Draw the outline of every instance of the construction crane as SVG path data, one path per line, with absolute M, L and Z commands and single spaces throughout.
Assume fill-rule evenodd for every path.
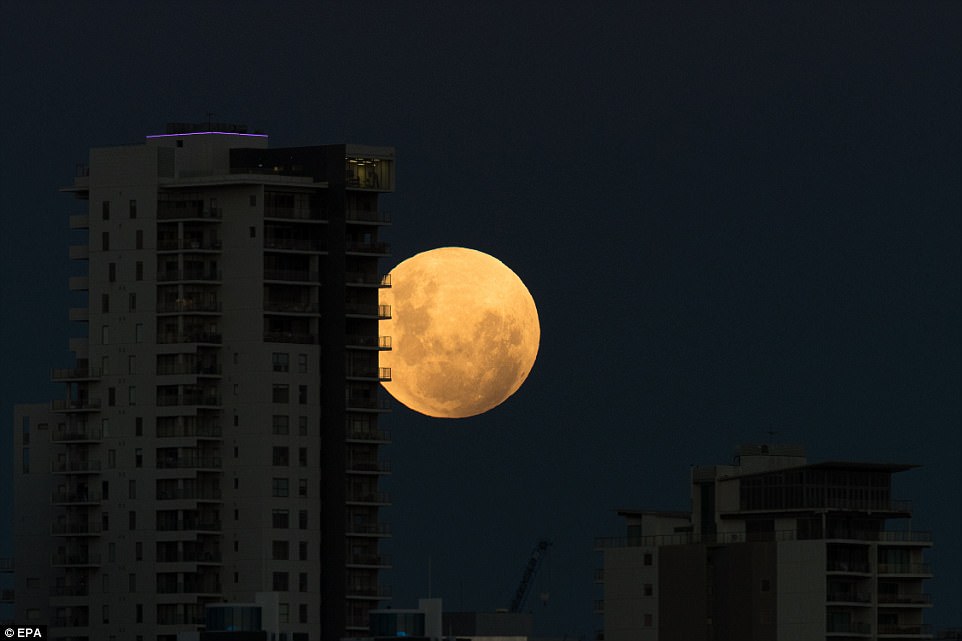
M 520 583 L 509 607 L 509 612 L 514 613 L 521 612 L 531 585 L 532 580 L 536 574 L 546 553 L 552 542 L 544 539 L 541 539 L 532 551 L 526 566 Z

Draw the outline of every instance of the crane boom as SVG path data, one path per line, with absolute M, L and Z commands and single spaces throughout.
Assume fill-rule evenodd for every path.
M 521 612 L 529 590 L 531 582 L 538 570 L 548 548 L 553 544 L 550 540 L 541 539 L 532 551 L 526 566 L 520 583 L 509 607 L 509 612 Z

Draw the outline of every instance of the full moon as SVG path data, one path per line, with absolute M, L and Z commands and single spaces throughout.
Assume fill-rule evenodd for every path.
M 391 287 L 380 292 L 380 303 L 392 306 L 391 320 L 380 321 L 381 334 L 391 337 L 392 350 L 379 353 L 380 366 L 391 368 L 391 380 L 383 384 L 392 396 L 407 407 L 425 415 L 441 418 L 465 418 L 483 413 L 502 403 L 522 385 L 532 368 L 539 348 L 540 328 L 536 306 L 525 285 L 513 271 L 494 257 L 478 251 L 459 247 L 444 247 L 420 253 L 402 262 L 391 271 Z

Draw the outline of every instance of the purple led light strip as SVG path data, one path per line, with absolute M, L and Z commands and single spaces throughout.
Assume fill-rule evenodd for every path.
M 262 137 L 267 138 L 268 134 L 253 134 L 229 132 L 211 131 L 207 131 L 205 132 L 194 132 L 175 134 L 166 134 L 148 135 L 144 137 L 149 139 L 154 138 L 186 136 L 212 134 L 253 137 Z

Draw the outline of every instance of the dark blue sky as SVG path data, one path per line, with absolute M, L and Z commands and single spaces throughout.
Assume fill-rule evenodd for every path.
M 506 607 L 538 537 L 556 541 L 537 591 L 551 590 L 550 605 L 536 610 L 540 630 L 589 634 L 595 629 L 592 537 L 615 534 L 614 508 L 687 508 L 689 464 L 727 462 L 736 444 L 774 439 L 805 444 L 811 458 L 898 461 L 923 465 L 898 477 L 896 497 L 914 500 L 913 528 L 935 530 L 934 623 L 962 625 L 962 465 L 962 259 L 962 4 L 947 2 L 754 3 L 735 7 L 713 4 L 371 2 L 355 3 L 4 2 L 0 21 L 2 289 L 0 412 L 10 418 L 14 402 L 42 402 L 61 392 L 47 381 L 50 367 L 70 365 L 66 338 L 83 330 L 68 323 L 68 216 L 81 206 L 57 192 L 92 146 L 138 142 L 170 121 L 220 119 L 265 129 L 275 146 L 339 142 L 392 145 L 398 149 L 398 190 L 382 203 L 393 214 L 393 262 L 438 245 L 464 245 L 496 255 L 524 279 L 540 309 L 543 345 L 532 375 L 516 396 L 487 415 L 451 423 L 397 409 L 389 416 L 394 570 L 387 578 L 401 608 L 426 592 L 430 562 L 434 594 L 459 609 Z M 0 426 L 3 513 L 10 507 L 9 419 Z

